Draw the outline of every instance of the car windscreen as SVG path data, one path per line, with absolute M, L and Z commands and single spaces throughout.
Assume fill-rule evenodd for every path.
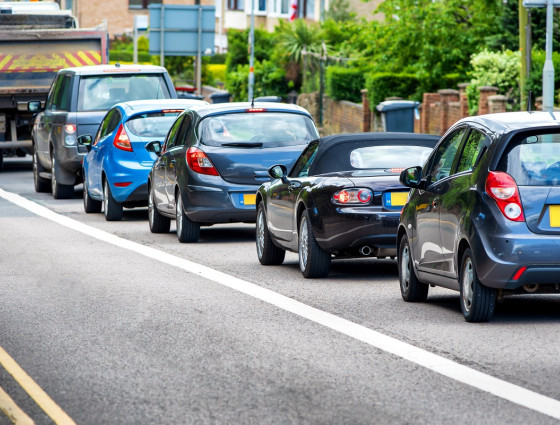
M 236 147 L 247 148 L 265 148 L 304 145 L 319 136 L 312 120 L 306 115 L 282 112 L 246 112 L 244 113 L 234 113 L 211 116 L 204 118 L 198 126 L 198 132 L 201 143 L 210 146 Z
M 129 119 L 126 123 L 127 129 L 130 133 L 139 137 L 145 137 L 164 138 L 167 134 L 172 125 L 181 111 L 179 110 L 170 111 L 164 110 L 157 112 L 152 112 L 136 115 Z
M 322 174 L 347 171 L 356 171 L 358 175 L 374 175 L 390 173 L 398 173 L 405 168 L 424 164 L 433 150 L 432 146 L 423 146 L 385 142 L 378 142 L 374 144 L 348 141 L 334 146 L 327 150 L 314 167 L 313 174 Z
M 498 164 L 497 171 L 502 171 L 511 175 L 519 186 L 539 186 L 556 185 L 560 183 L 560 133 L 547 133 L 535 134 L 533 133 L 529 135 L 521 135 L 512 139 L 500 160 Z
M 126 101 L 150 99 L 169 99 L 170 95 L 162 74 L 153 74 L 138 74 L 118 75 L 110 74 L 106 75 L 86 76 L 81 77 L 80 82 L 78 102 L 78 111 L 90 111 L 109 110 L 114 104 Z

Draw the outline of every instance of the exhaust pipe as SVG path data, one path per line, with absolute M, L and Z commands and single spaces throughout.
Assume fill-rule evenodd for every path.
M 539 287 L 539 284 L 527 284 L 522 287 L 525 291 L 525 292 L 529 293 L 533 293 L 537 291 Z
M 372 248 L 366 245 L 364 246 L 362 246 L 359 250 L 360 254 L 364 256 L 369 256 L 372 252 Z

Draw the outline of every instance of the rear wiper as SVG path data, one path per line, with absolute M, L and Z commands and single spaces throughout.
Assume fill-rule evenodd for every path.
M 220 144 L 223 146 L 230 147 L 255 147 L 255 148 L 264 146 L 263 145 L 263 143 L 259 143 L 257 142 L 253 143 L 249 142 L 232 142 L 228 143 L 224 143 Z

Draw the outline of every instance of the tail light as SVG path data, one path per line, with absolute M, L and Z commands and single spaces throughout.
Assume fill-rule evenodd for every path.
M 504 172 L 489 172 L 486 182 L 486 191 L 490 197 L 494 199 L 504 216 L 510 220 L 520 222 L 524 221 L 524 216 L 518 188 L 516 183 L 512 176 Z
M 373 192 L 369 189 L 363 189 L 357 188 L 355 189 L 346 189 L 335 192 L 332 198 L 332 203 L 339 205 L 347 205 L 351 204 L 356 205 L 362 205 L 369 204 L 373 197 Z
M 197 148 L 192 147 L 187 150 L 186 157 L 187 162 L 189 167 L 194 171 L 201 174 L 211 175 L 218 176 L 219 174 L 217 170 L 212 163 L 205 153 L 201 150 Z
M 114 139 L 113 145 L 117 148 L 126 151 L 133 151 L 130 141 L 125 129 L 124 128 L 123 124 L 121 124 Z
M 72 124 L 66 124 L 64 127 L 65 132 L 64 141 L 67 146 L 73 146 L 77 145 L 76 125 Z

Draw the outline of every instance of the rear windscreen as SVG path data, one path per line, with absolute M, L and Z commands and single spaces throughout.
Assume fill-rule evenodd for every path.
M 163 111 L 137 115 L 128 120 L 126 124 L 128 130 L 134 135 L 141 137 L 145 137 L 164 138 L 168 132 L 177 117 L 181 111 L 175 111 L 171 112 Z
M 80 83 L 78 103 L 78 111 L 90 111 L 109 110 L 114 104 L 127 101 L 150 99 L 169 99 L 170 95 L 163 76 L 160 74 L 108 75 L 81 77 Z
M 387 145 L 381 146 L 370 146 L 353 150 L 350 153 L 350 163 L 353 168 L 362 169 L 375 169 L 398 168 L 405 168 L 421 164 L 424 164 L 432 151 L 432 147 L 414 146 L 407 146 L 399 145 L 397 146 Z
M 508 173 L 514 178 L 518 185 L 541 186 L 556 184 L 560 183 L 560 134 L 534 134 L 529 136 L 519 137 L 512 140 L 501 158 L 496 171 L 502 171 Z
M 313 122 L 309 117 L 300 114 L 277 112 L 261 112 L 255 113 L 247 112 L 218 115 L 205 118 L 199 123 L 198 132 L 201 143 L 211 146 L 258 148 L 266 148 L 299 145 L 304 145 L 319 136 Z

